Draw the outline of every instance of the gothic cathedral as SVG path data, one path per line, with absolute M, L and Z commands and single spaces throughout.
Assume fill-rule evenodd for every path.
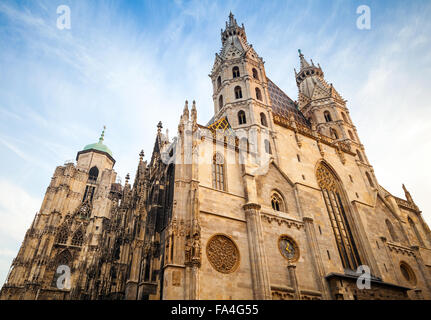
M 127 175 L 124 185 L 117 182 L 114 155 L 104 143 L 104 132 L 97 143 L 90 144 L 77 153 L 76 161 L 56 168 L 40 209 L 27 232 L 0 294 L 0 299 L 128 299 L 132 300 L 165 299 L 431 299 L 431 233 L 412 197 L 403 185 L 406 199 L 395 197 L 379 184 L 344 100 L 334 87 L 326 81 L 322 68 L 299 52 L 300 68 L 294 73 L 299 97 L 295 102 L 266 76 L 263 60 L 248 41 L 244 27 L 231 14 L 221 35 L 222 48 L 216 55 L 210 76 L 213 86 L 214 117 L 205 125 L 198 124 L 196 103 L 186 103 L 179 122 L 177 136 L 172 140 L 162 132 L 162 123 L 158 124 L 152 157 L 147 163 L 141 151 L 134 181 Z

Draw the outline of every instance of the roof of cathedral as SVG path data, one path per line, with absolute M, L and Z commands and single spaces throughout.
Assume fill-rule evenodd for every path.
M 107 153 L 109 156 L 113 157 L 112 152 L 105 144 L 103 144 L 104 139 L 104 135 L 106 127 L 104 127 L 104 128 L 98 142 L 97 143 L 89 144 L 84 147 L 83 151 L 90 150 L 95 150 Z
M 308 127 L 311 127 L 309 122 L 298 108 L 297 104 L 274 83 L 267 77 L 268 85 L 268 90 L 271 102 L 271 106 L 272 112 L 278 115 L 285 117 L 289 117 L 292 113 L 296 121 Z

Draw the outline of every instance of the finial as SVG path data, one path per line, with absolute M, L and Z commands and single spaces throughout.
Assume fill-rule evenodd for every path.
M 99 143 L 102 143 L 104 140 L 104 135 L 106 128 L 105 124 L 103 127 L 103 130 L 99 139 Z
M 192 105 L 192 110 L 196 110 L 196 104 L 195 100 L 193 100 Z
M 303 56 L 302 51 L 301 53 L 301 49 L 298 49 L 299 56 Z
M 127 183 L 128 185 L 129 179 L 130 181 L 130 176 L 128 172 L 125 178 L 126 185 Z
M 144 156 L 145 156 L 144 152 L 142 149 L 140 153 L 139 152 L 140 161 L 142 161 Z

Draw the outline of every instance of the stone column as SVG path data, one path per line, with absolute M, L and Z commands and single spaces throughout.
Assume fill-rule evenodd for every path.
M 303 217 L 305 231 L 309 248 L 311 253 L 311 257 L 313 262 L 313 269 L 317 284 L 322 294 L 322 298 L 326 300 L 331 300 L 331 294 L 326 280 L 325 279 L 325 272 L 323 262 L 321 257 L 319 248 L 315 232 L 313 219 L 310 217 Z
M 243 206 L 245 213 L 247 226 L 248 244 L 249 246 L 250 262 L 252 274 L 254 298 L 258 300 L 267 300 L 271 299 L 271 290 L 268 269 L 264 247 L 264 242 L 260 214 L 261 205 L 254 203 L 249 203 Z
M 300 300 L 301 298 L 301 296 L 298 281 L 296 274 L 296 265 L 295 265 L 290 262 L 289 262 L 287 266 L 288 269 L 289 279 L 291 285 L 294 290 L 294 296 L 295 300 Z

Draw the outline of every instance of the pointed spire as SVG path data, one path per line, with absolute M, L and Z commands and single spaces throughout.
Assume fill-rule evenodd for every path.
M 189 120 L 189 115 L 188 102 L 186 99 L 185 104 L 183 111 L 183 116 L 184 120 Z
M 298 49 L 298 50 L 300 61 L 301 70 L 305 68 L 310 67 L 310 65 L 306 60 L 304 57 L 304 56 L 301 51 L 301 49 Z
M 128 172 L 125 178 L 125 184 L 127 185 L 129 183 L 130 177 L 129 173 Z
M 404 184 L 402 184 L 402 187 L 404 191 L 405 195 L 407 201 L 414 204 L 414 202 L 409 191 L 406 188 Z
M 234 17 L 234 16 L 230 10 L 229 18 L 229 22 L 228 26 L 231 27 L 237 26 L 237 22 L 235 18 Z
M 244 25 L 242 24 L 241 28 L 237 22 L 237 21 L 234 17 L 234 16 L 231 11 L 228 18 L 228 20 L 225 24 L 225 30 L 222 30 L 221 33 L 222 44 L 224 45 L 227 39 L 231 37 L 238 36 L 244 40 L 245 41 L 247 41 Z
M 143 161 L 143 159 L 145 155 L 143 150 L 141 150 L 141 152 L 139 154 L 140 161 Z
M 191 112 L 191 119 L 193 123 L 196 123 L 197 119 L 197 113 L 196 104 L 195 100 L 193 100 Z
M 103 143 L 104 139 L 105 129 L 106 131 L 106 126 L 103 126 L 103 130 L 99 139 L 99 143 Z
M 163 128 L 162 122 L 160 120 L 157 126 L 158 132 L 159 135 L 161 133 L 161 129 Z

